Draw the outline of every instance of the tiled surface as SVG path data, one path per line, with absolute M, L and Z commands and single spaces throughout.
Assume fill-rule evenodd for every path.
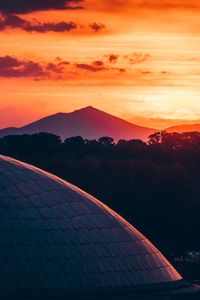
M 16 290 L 21 291 L 29 289 L 43 291 L 50 290 L 57 290 L 61 293 L 65 290 L 91 288 L 133 287 L 148 284 L 161 284 L 181 280 L 182 278 L 162 255 L 143 235 L 118 215 L 94 198 L 68 183 L 52 175 L 31 166 L 0 155 L 0 290 Z

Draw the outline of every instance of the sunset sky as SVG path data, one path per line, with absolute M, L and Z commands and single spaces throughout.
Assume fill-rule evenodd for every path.
M 0 82 L 1 86 L 0 107 L 0 127 L 15 126 L 20 126 L 44 116 L 58 112 L 69 112 L 82 107 L 90 105 L 126 119 L 134 123 L 156 128 L 164 128 L 172 125 L 184 123 L 200 122 L 200 4 L 199 0 L 92 0 L 76 0 L 72 1 L 58 0 L 0 0 L 0 42 Z

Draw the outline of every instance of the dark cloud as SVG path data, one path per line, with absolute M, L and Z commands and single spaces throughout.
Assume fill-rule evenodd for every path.
M 82 63 L 80 64 L 76 64 L 76 67 L 80 69 L 89 71 L 93 72 L 97 72 L 102 71 L 107 69 L 103 62 L 101 61 L 95 61 L 90 64 L 86 64 Z
M 108 64 L 112 64 L 113 65 L 119 63 L 119 60 L 123 61 L 123 60 L 127 62 L 131 65 L 137 64 L 141 64 L 152 60 L 152 58 L 150 54 L 144 53 L 134 52 L 134 53 L 126 55 L 121 55 L 114 53 L 116 54 L 108 54 L 103 57 L 105 57 Z
M 94 61 L 93 64 L 94 66 L 99 67 L 103 67 L 104 66 L 104 62 L 102 61 L 101 61 L 97 60 L 99 61 Z
M 0 77 L 4 77 L 8 78 L 13 77 L 17 78 L 24 77 L 40 77 L 44 76 L 44 70 L 41 65 L 32 61 L 22 61 L 17 59 L 10 56 L 3 56 L 5 57 L 0 57 Z
M 64 32 L 74 30 L 78 27 L 77 26 L 74 22 L 60 22 L 58 23 L 50 23 L 36 24 L 34 25 L 30 23 L 28 26 L 23 27 L 24 30 L 29 31 L 33 31 L 40 32 L 42 33 L 51 31 L 54 32 Z
M 58 10 L 75 9 L 82 8 L 81 4 L 82 4 L 83 0 L 0 0 L 0 11 L 6 13 L 14 13 L 23 14 L 32 12 L 36 11 L 53 10 Z
M 29 60 L 21 60 L 14 57 L 8 56 L 3 56 L 5 57 L 0 57 L 0 77 L 11 78 L 22 78 L 26 77 L 36 79 L 46 79 L 55 78 L 59 79 L 62 74 L 64 74 L 67 65 L 70 65 L 70 63 L 66 61 L 62 61 L 62 60 L 58 58 L 52 63 L 42 63 L 36 62 Z
M 117 63 L 119 56 L 120 55 L 112 54 L 108 56 L 108 62 L 112 64 L 113 64 Z
M 68 74 L 74 74 L 74 76 L 79 76 L 83 75 L 82 71 L 87 72 L 91 72 L 95 73 L 100 72 L 109 72 L 116 71 L 120 73 L 125 72 L 125 69 L 113 67 L 111 67 L 102 61 L 100 60 L 94 61 L 90 63 L 77 63 L 65 61 L 58 57 L 52 62 L 37 62 L 30 60 L 17 59 L 17 58 L 8 55 L 6 56 L 0 57 L 0 77 L 9 78 L 29 78 L 37 80 L 46 80 L 50 79 L 55 80 L 60 80 L 68 78 Z
M 89 64 L 76 64 L 76 67 L 80 69 L 92 72 L 109 71 L 116 71 L 122 73 L 126 71 L 126 69 L 122 68 L 115 67 L 111 67 L 103 62 L 104 61 L 95 61 Z
M 98 33 L 99 32 L 103 30 L 104 28 L 105 30 L 105 25 L 101 23 L 99 23 L 94 22 L 88 26 L 93 30 L 93 31 Z
M 72 22 L 65 22 L 53 23 L 49 22 L 43 23 L 36 22 L 32 23 L 18 16 L 11 14 L 2 14 L 0 18 L 0 30 L 4 30 L 8 28 L 19 28 L 28 32 L 34 32 L 32 31 L 43 33 L 51 31 L 54 32 L 64 32 L 74 30 L 78 27 L 77 26 L 76 24 Z
M 45 23 L 40 22 L 35 19 L 31 20 L 27 20 L 17 15 L 9 13 L 0 13 L 0 31 L 1 31 L 12 28 L 13 29 L 20 29 L 29 32 L 37 32 L 41 33 L 52 32 L 68 32 L 73 30 L 82 28 L 84 32 L 84 26 L 81 26 L 71 21 L 67 22 L 64 21 L 56 23 L 50 22 L 43 22 Z M 94 22 L 90 26 L 89 24 L 90 29 L 94 32 L 100 32 L 106 26 L 102 24 L 98 24 Z

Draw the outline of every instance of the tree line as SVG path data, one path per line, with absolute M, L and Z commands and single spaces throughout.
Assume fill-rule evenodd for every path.
M 150 136 L 147 142 L 139 140 L 121 140 L 116 142 L 110 137 L 103 137 L 97 140 L 87 140 L 79 136 L 70 138 L 63 141 L 58 136 L 47 133 L 41 133 L 29 135 L 7 136 L 0 139 L 0 153 L 30 163 L 57 175 L 67 180 L 92 194 L 115 210 L 140 230 L 149 238 L 168 256 L 173 252 L 178 253 L 187 250 L 195 250 L 200 249 L 199 229 L 200 225 L 200 132 L 184 133 L 175 133 L 159 132 Z

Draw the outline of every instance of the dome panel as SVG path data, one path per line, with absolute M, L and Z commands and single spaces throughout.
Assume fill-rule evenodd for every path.
M 183 282 L 181 276 L 154 246 L 139 232 L 131 225 L 116 213 L 93 197 L 67 182 L 51 174 L 29 165 L 0 155 L 0 295 L 11 293 L 23 295 L 30 292 L 37 295 L 60 294 L 65 295 L 69 293 L 83 293 L 89 290 L 108 290 L 129 288 L 139 290 L 148 287 L 176 286 Z

